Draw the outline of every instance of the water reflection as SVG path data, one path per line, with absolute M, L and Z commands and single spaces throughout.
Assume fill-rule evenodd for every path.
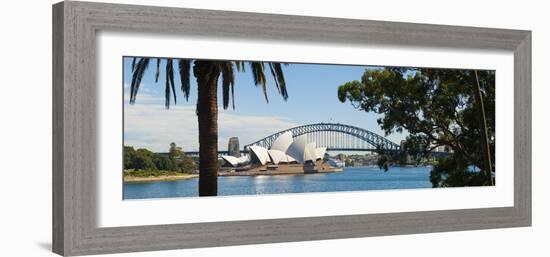
M 345 168 L 343 172 L 326 174 L 291 175 L 271 176 L 227 176 L 218 178 L 218 195 L 247 195 L 316 192 L 354 191 L 361 190 L 397 189 L 420 188 L 430 188 L 431 184 L 429 180 L 430 167 L 391 167 L 388 172 L 384 172 L 376 167 L 358 167 L 356 168 Z M 187 180 L 146 183 L 130 184 L 124 184 L 124 199 L 137 199 L 198 196 L 198 179 Z

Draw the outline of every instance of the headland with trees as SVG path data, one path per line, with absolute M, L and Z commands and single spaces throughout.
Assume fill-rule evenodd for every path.
M 124 166 L 124 182 L 138 182 L 161 181 L 169 180 L 188 179 L 197 177 L 197 166 L 194 160 L 185 154 L 181 147 L 172 142 L 167 153 L 156 153 L 144 148 L 135 149 L 133 146 L 124 146 L 123 156 Z

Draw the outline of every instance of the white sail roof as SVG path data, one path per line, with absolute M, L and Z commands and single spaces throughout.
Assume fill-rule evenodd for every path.
M 231 156 L 221 156 L 221 158 L 233 166 L 237 166 L 238 162 L 239 164 L 239 159 L 237 157 Z
M 323 159 L 326 152 L 327 147 L 319 147 L 315 149 L 316 154 L 316 158 L 319 159 Z
M 269 151 L 265 148 L 260 146 L 250 146 L 249 148 L 252 154 L 254 154 L 258 159 L 262 165 L 265 165 L 270 159 L 268 152 Z
M 316 144 L 315 142 L 311 142 L 307 144 L 306 145 L 306 151 L 305 149 L 306 156 L 305 154 L 306 161 L 316 161 L 317 157 L 316 152 Z
M 292 143 L 293 142 L 292 133 L 291 131 L 287 131 L 279 136 L 273 143 L 270 149 L 273 150 L 277 150 L 279 151 L 286 152 L 289 147 Z
M 245 163 L 249 162 L 249 156 L 245 155 L 242 156 L 238 158 L 240 162 L 241 163 Z
M 287 163 L 296 162 L 296 160 L 292 157 L 287 154 L 286 155 Z
M 274 164 L 295 162 L 304 163 L 307 161 L 311 161 L 315 162 L 316 160 L 324 158 L 327 147 L 316 147 L 316 142 L 307 142 L 307 136 L 303 135 L 298 137 L 293 140 L 292 132 L 288 131 L 279 136 L 273 143 L 271 148 L 268 151 L 266 148 L 259 146 L 250 146 L 249 148 L 251 155 L 255 155 L 262 165 L 264 165 L 270 162 Z M 229 158 L 232 160 L 227 162 L 233 162 L 236 160 Z
M 303 136 L 301 136 L 296 138 L 288 148 L 286 153 L 293 158 L 298 162 L 301 163 L 305 162 L 304 153 L 306 144 L 307 144 L 306 138 Z
M 249 157 L 247 156 L 236 157 L 232 156 L 221 156 L 221 158 L 233 166 L 236 167 L 239 165 L 247 163 L 249 161 Z
M 286 153 L 278 150 L 270 149 L 269 151 L 268 149 L 269 156 L 270 156 L 273 163 L 274 164 L 279 164 L 280 162 L 287 163 L 288 161 Z
M 287 151 L 287 153 L 290 157 L 294 158 L 297 162 L 302 163 L 306 162 L 306 161 L 311 159 L 311 155 L 308 150 L 307 152 L 306 150 L 307 144 L 307 138 L 304 136 L 298 136 L 294 141 L 289 147 Z

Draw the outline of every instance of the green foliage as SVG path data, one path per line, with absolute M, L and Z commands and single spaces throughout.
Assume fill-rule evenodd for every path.
M 478 167 L 486 175 L 491 173 L 483 170 L 484 165 L 481 144 L 480 110 L 476 101 L 477 86 L 474 72 L 469 70 L 434 69 L 417 68 L 387 68 L 383 69 L 366 69 L 360 81 L 356 80 L 345 83 L 338 88 L 338 97 L 341 102 L 349 101 L 357 109 L 383 115 L 377 121 L 386 135 L 407 130 L 410 134 L 407 139 L 407 150 L 416 160 L 419 154 L 427 154 L 439 146 L 448 146 L 453 152 L 452 158 L 459 158 L 471 165 Z M 478 71 L 485 110 L 491 156 L 494 164 L 495 107 L 494 98 L 495 71 Z M 436 178 L 441 180 L 433 185 L 451 185 L 455 180 L 451 179 L 456 170 L 450 166 L 442 164 L 438 169 Z M 479 184 L 473 180 L 466 179 L 464 183 Z M 450 174 L 442 176 L 445 171 Z
M 169 170 L 173 171 L 178 170 L 176 165 L 174 161 L 173 161 L 169 158 L 167 156 L 156 154 L 154 159 L 153 159 L 156 169 L 161 170 Z
M 145 170 L 150 169 L 156 169 L 156 167 L 153 161 L 155 154 L 152 152 L 146 149 L 141 148 L 137 150 L 136 149 L 134 157 L 132 161 L 132 168 L 137 169 Z
M 479 172 L 469 170 L 469 163 L 459 155 L 453 155 L 439 160 L 430 173 L 430 180 L 433 187 L 446 187 L 469 186 L 481 186 L 490 185 L 489 182 L 483 174 Z
M 133 147 L 128 146 L 124 146 L 123 149 L 123 157 L 124 169 L 132 169 L 133 167 L 133 161 L 135 157 L 135 151 Z
M 151 177 L 168 176 L 172 176 L 185 175 L 188 173 L 172 171 L 160 170 L 135 170 L 129 169 L 131 170 L 125 170 L 124 173 L 125 176 L 136 177 Z
M 194 161 L 190 158 L 186 156 L 183 158 L 177 161 L 177 169 L 181 171 L 184 171 L 189 172 L 195 170 L 197 167 L 195 161 Z
M 178 157 L 183 153 L 180 147 L 176 147 L 178 146 L 173 142 L 171 144 L 170 142 L 169 154 L 169 158 L 173 159 Z
M 196 163 L 182 151 L 180 147 L 177 147 L 175 143 L 171 143 L 168 154 L 162 154 L 154 153 L 146 149 L 141 148 L 136 150 L 130 146 L 124 146 L 124 169 L 129 170 L 134 170 L 135 172 L 144 171 L 151 172 L 158 171 L 189 172 L 196 170 Z

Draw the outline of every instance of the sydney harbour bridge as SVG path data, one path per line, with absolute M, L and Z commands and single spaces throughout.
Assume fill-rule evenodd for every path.
M 308 142 L 316 142 L 317 146 L 322 146 L 327 147 L 327 151 L 374 151 L 378 149 L 394 151 L 400 150 L 400 145 L 393 142 L 379 135 L 367 130 L 353 126 L 336 123 L 318 123 L 299 126 L 278 132 L 252 143 L 244 146 L 245 150 L 248 146 L 257 145 L 269 149 L 274 141 L 282 134 L 288 131 L 292 132 L 294 138 L 305 135 Z
M 246 144 L 240 151 L 246 153 L 249 146 L 256 145 L 269 149 L 275 140 L 282 134 L 288 131 L 292 132 L 294 138 L 305 135 L 308 142 L 316 142 L 317 146 L 327 147 L 327 151 L 354 152 L 360 152 L 382 150 L 396 152 L 401 150 L 400 144 L 393 142 L 382 136 L 365 129 L 349 125 L 337 123 L 317 123 L 294 127 L 286 130 L 280 131 L 251 143 Z M 199 152 L 187 152 L 188 155 L 197 156 Z M 218 151 L 218 154 L 223 155 L 228 154 L 228 151 Z

